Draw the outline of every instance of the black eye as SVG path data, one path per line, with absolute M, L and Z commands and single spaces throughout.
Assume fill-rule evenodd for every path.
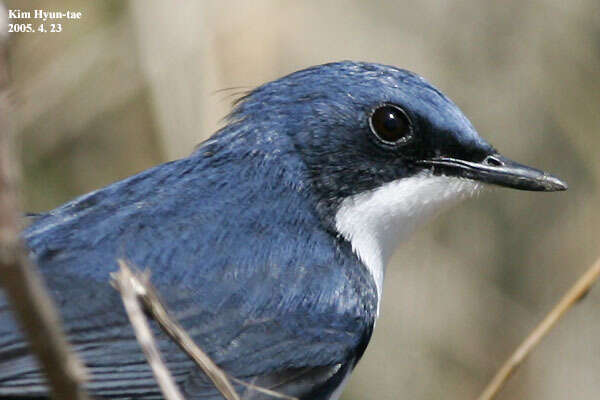
M 372 113 L 369 121 L 371 130 L 376 136 L 380 140 L 387 144 L 398 144 L 403 143 L 409 140 L 411 136 L 411 126 L 407 115 L 402 109 L 396 106 L 387 104 L 379 107 Z

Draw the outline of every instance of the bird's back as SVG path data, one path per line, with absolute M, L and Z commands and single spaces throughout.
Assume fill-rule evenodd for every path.
M 35 219 L 23 235 L 59 307 L 67 334 L 90 368 L 94 378 L 90 385 L 94 394 L 115 397 L 154 398 L 160 395 L 121 306 L 120 296 L 109 284 L 109 273 L 115 270 L 118 257 L 151 271 L 152 280 L 173 313 L 205 351 L 231 375 L 276 387 L 292 374 L 316 375 L 314 379 L 296 379 L 296 387 L 280 386 L 298 396 L 319 389 L 326 395 L 332 390 L 319 388 L 315 383 L 340 379 L 341 372 L 362 353 L 371 332 L 376 303 L 373 281 L 346 244 L 324 229 L 311 203 L 302 161 L 284 150 L 276 158 L 253 137 L 237 133 L 225 146 L 218 138 L 206 143 L 188 158 L 164 164 L 77 199 Z M 46 393 L 40 373 L 15 326 L 5 301 L 2 297 L 0 317 L 0 395 L 42 395 Z M 211 398 L 219 395 L 177 347 L 157 331 L 160 346 L 174 376 L 191 398 Z

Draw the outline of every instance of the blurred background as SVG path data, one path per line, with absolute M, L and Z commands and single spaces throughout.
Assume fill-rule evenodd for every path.
M 75 196 L 100 187 L 161 162 L 185 156 L 218 127 L 234 99 L 244 90 L 310 65 L 345 59 L 386 63 L 416 71 L 449 95 L 473 122 L 479 133 L 510 158 L 551 171 L 569 183 L 568 193 L 543 194 L 494 189 L 445 213 L 400 247 L 387 271 L 382 312 L 369 349 L 354 374 L 342 399 L 474 399 L 508 355 L 600 253 L 598 235 L 600 121 L 600 4 L 599 0 L 415 1 L 331 1 L 315 0 L 293 1 L 266 0 L 242 1 L 146 1 L 6 0 L 7 8 L 83 11 L 81 21 L 61 20 L 62 33 L 15 33 L 12 56 L 16 116 L 23 151 L 25 204 L 28 211 L 48 210 Z M 595 289 L 561 321 L 510 381 L 499 399 L 596 399 L 600 397 L 600 288 Z

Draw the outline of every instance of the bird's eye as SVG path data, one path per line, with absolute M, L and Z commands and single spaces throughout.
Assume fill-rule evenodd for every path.
M 376 108 L 371 115 L 369 121 L 371 130 L 379 140 L 387 144 L 392 144 L 394 145 L 403 143 L 409 140 L 411 136 L 411 126 L 409 118 L 402 109 L 394 105 L 387 104 Z

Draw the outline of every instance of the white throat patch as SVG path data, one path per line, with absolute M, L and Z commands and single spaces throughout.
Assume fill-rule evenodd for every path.
M 411 177 L 393 181 L 373 190 L 348 197 L 343 200 L 335 216 L 336 227 L 338 232 L 351 243 L 353 250 L 365 265 L 375 280 L 378 297 L 378 311 L 381 298 L 385 267 L 399 242 L 405 239 L 418 226 L 442 209 L 476 193 L 481 185 L 475 181 L 453 177 L 435 176 L 428 172 L 423 172 Z

